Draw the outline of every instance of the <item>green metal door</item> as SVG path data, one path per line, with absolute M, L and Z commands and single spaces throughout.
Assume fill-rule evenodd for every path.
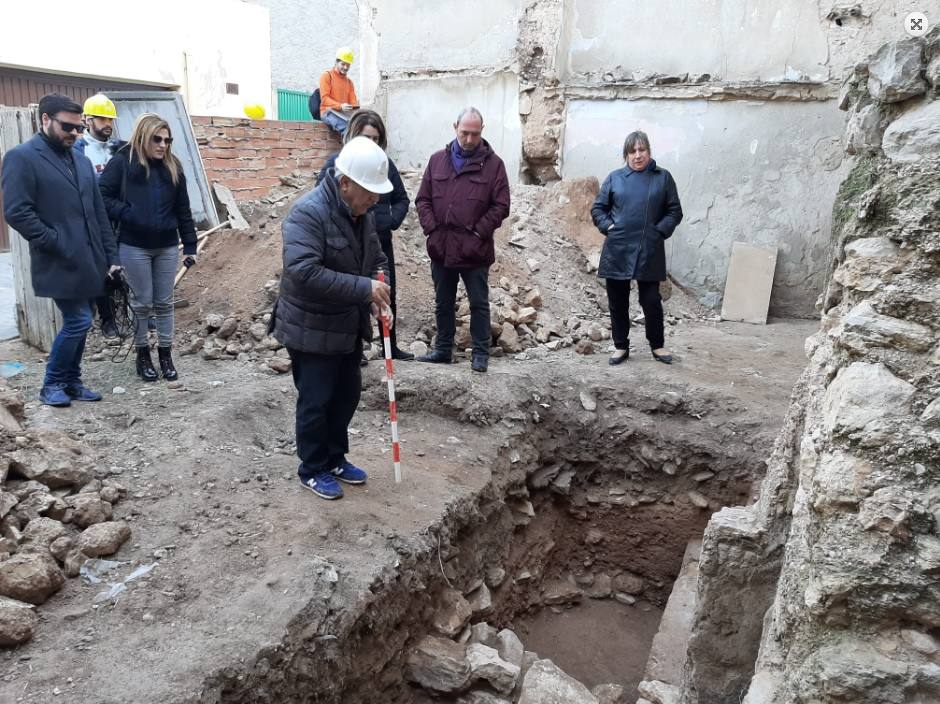
M 296 91 L 283 89 L 277 89 L 277 103 L 278 107 L 277 114 L 279 120 L 300 121 L 310 122 L 313 121 L 308 108 L 308 103 L 310 94 L 300 91 Z

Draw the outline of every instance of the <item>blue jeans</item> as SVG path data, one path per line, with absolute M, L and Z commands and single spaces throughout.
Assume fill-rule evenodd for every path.
M 81 384 L 81 372 L 80 365 L 86 342 L 87 333 L 92 325 L 92 301 L 85 299 L 53 299 L 62 314 L 63 324 L 54 341 L 47 359 L 44 383 L 46 386 L 55 384 L 72 385 Z
M 326 112 L 320 119 L 331 128 L 342 136 L 345 132 L 348 125 L 348 120 L 333 112 Z
M 120 260 L 131 289 L 130 303 L 136 319 L 135 346 L 139 347 L 148 346 L 148 319 L 155 316 L 159 347 L 172 347 L 174 327 L 174 280 L 178 265 L 179 255 L 177 246 L 155 249 L 141 248 L 122 243 L 119 247 Z

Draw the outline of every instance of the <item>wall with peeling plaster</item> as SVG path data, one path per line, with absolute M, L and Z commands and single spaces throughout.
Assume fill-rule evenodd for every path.
M 400 169 L 411 170 L 422 169 L 428 157 L 454 138 L 453 124 L 461 108 L 470 103 L 480 110 L 484 118 L 484 137 L 504 161 L 511 180 L 516 180 L 520 167 L 520 151 L 521 131 L 518 101 L 519 97 L 518 80 L 513 72 L 505 71 L 485 76 L 449 76 L 419 80 L 398 80 L 386 82 L 377 105 L 382 113 L 389 116 L 387 122 L 390 155 Z M 416 106 L 431 106 L 426 110 L 416 110 Z
M 708 303 L 717 304 L 723 288 L 733 241 L 778 246 L 779 254 L 772 301 L 774 315 L 806 314 L 824 284 L 832 202 L 845 173 L 840 144 L 844 116 L 828 102 L 709 101 L 705 100 L 648 100 L 576 101 L 568 102 L 564 158 L 566 177 L 596 176 L 601 182 L 611 170 L 622 167 L 622 140 L 628 131 L 641 128 L 650 135 L 653 157 L 675 177 L 684 209 L 685 221 L 666 244 L 671 273 L 682 283 L 698 290 Z
M 589 174 L 601 177 L 617 165 L 624 135 L 638 126 L 649 128 L 656 154 L 678 177 L 688 216 L 669 245 L 671 272 L 711 304 L 720 302 L 733 240 L 778 245 L 780 252 L 771 308 L 778 315 L 812 315 L 823 281 L 831 204 L 844 169 L 840 144 L 845 121 L 835 101 L 845 72 L 888 40 L 903 38 L 903 18 L 916 9 L 940 21 L 940 0 L 706 0 L 486 0 L 470 5 L 452 0 L 430 3 L 419 0 L 314 0 L 309 4 L 324 8 L 319 33 L 335 32 L 329 14 L 342 15 L 354 5 L 359 17 L 360 96 L 388 116 L 391 154 L 406 168 L 420 168 L 431 153 L 451 137 L 450 123 L 461 104 L 475 103 L 486 116 L 486 135 L 505 159 L 512 178 L 535 183 Z

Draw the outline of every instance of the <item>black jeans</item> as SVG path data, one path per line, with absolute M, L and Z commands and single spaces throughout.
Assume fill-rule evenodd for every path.
M 108 322 L 113 322 L 114 314 L 110 297 L 106 296 L 103 296 L 95 299 L 95 303 L 100 321 L 103 325 Z
M 455 308 L 458 280 L 462 279 L 468 295 L 471 314 L 470 330 L 473 343 L 473 355 L 489 357 L 491 337 L 490 310 L 488 296 L 488 266 L 468 269 L 449 268 L 432 261 L 432 277 L 435 289 L 437 337 L 436 349 L 446 355 L 452 352 L 456 327 Z
M 381 236 L 379 238 L 383 252 L 388 260 L 389 278 L 388 283 L 391 289 L 391 308 L 394 319 L 394 324 L 390 332 L 390 342 L 393 350 L 397 349 L 397 341 L 396 330 L 398 326 L 395 262 L 394 249 L 391 237 L 387 239 Z M 381 324 L 377 321 L 379 343 L 382 345 Z
M 629 349 L 629 334 L 630 328 L 629 305 L 630 280 L 605 279 L 611 320 L 612 336 L 616 349 L 622 350 Z M 662 302 L 659 290 L 659 282 L 637 281 L 640 305 L 644 313 L 646 336 L 651 348 L 655 350 L 664 347 L 664 322 Z
M 317 473 L 332 470 L 343 461 L 348 450 L 348 426 L 356 410 L 361 393 L 360 352 L 356 351 L 347 355 L 319 355 L 288 349 L 292 364 L 292 374 L 298 393 L 296 412 L 296 441 L 300 463 L 298 474 L 304 481 Z

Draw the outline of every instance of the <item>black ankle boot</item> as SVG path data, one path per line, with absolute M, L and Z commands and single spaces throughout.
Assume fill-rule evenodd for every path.
M 149 346 L 137 346 L 136 371 L 142 380 L 149 382 L 155 381 L 159 378 L 152 362 Z
M 178 374 L 174 366 L 171 356 L 171 347 L 158 347 L 158 352 L 159 362 L 163 377 L 166 381 L 173 381 L 178 378 Z

